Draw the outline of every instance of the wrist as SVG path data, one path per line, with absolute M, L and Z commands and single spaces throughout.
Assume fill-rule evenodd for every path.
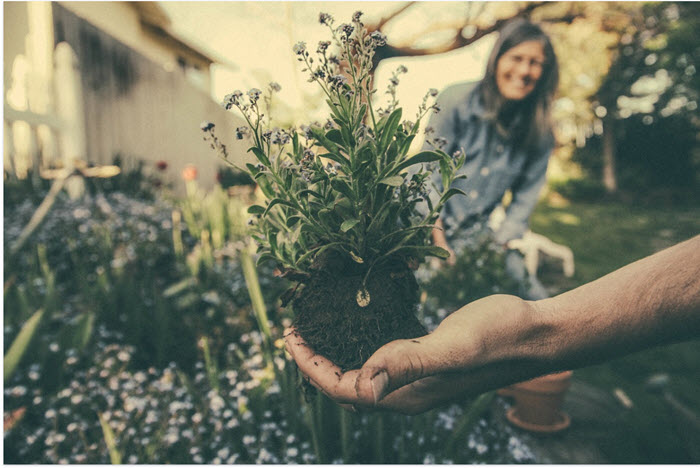
M 512 381 L 524 380 L 556 370 L 554 360 L 558 349 L 557 338 L 557 325 L 546 301 L 526 301 L 514 296 L 491 296 L 499 299 L 498 312 L 487 319 L 486 329 L 478 360 L 481 365 L 507 369 L 506 373 L 511 375 L 502 377 Z

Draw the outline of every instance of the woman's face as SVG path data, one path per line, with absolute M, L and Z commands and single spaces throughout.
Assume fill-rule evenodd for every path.
M 542 74 L 545 59 L 544 46 L 539 40 L 532 40 L 523 42 L 506 51 L 498 60 L 496 67 L 496 84 L 501 95 L 508 100 L 518 101 L 527 97 L 534 89 Z

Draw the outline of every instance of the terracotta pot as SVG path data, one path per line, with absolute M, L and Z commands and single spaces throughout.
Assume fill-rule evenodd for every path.
M 570 417 L 562 409 L 565 394 L 571 384 L 572 371 L 565 371 L 560 373 L 550 374 L 527 381 L 515 384 L 499 391 L 500 395 L 512 397 L 515 401 L 514 406 L 509 409 L 506 415 L 508 420 L 514 425 L 526 430 L 536 432 L 558 432 L 570 426 Z

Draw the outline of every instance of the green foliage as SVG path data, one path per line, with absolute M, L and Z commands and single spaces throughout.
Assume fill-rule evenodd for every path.
M 435 306 L 452 311 L 478 299 L 494 294 L 518 294 L 521 288 L 520 283 L 509 275 L 505 268 L 505 257 L 506 253 L 501 245 L 497 244 L 487 233 L 475 237 L 473 244 L 457 253 L 454 265 L 443 265 L 430 280 L 425 283 L 424 287 L 431 301 L 436 302 Z
M 418 130 L 419 124 L 402 120 L 402 111 L 393 98 L 386 110 L 375 110 L 372 103 L 371 72 L 373 51 L 386 40 L 377 32 L 369 34 L 356 15 L 352 23 L 335 28 L 327 15 L 326 21 L 340 56 L 329 53 L 330 41 L 320 42 L 315 59 L 307 50 L 304 42 L 299 43 L 293 48 L 299 60 L 326 95 L 331 118 L 324 126 L 316 124 L 286 131 L 278 128 L 269 129 L 269 111 L 264 105 L 280 87 L 273 82 L 266 93 L 254 88 L 246 94 L 236 91 L 225 98 L 226 109 L 237 107 L 249 126 L 237 129 L 238 136 L 251 136 L 254 144 L 249 150 L 258 161 L 257 165 L 247 164 L 247 169 L 266 197 L 265 205 L 252 205 L 248 211 L 257 218 L 253 236 L 260 244 L 260 261 L 271 261 L 287 270 L 308 273 L 316 258 L 325 251 L 331 250 L 364 265 L 368 273 L 377 263 L 397 258 L 422 260 L 426 256 L 446 257 L 446 251 L 428 245 L 428 237 L 441 208 L 448 199 L 461 191 L 449 188 L 465 158 L 461 153 L 452 157 L 439 150 L 409 155 L 408 150 Z M 440 164 L 444 188 L 434 206 L 428 198 L 426 185 L 431 172 L 420 165 L 428 163 Z M 425 97 L 416 117 L 419 122 L 432 107 L 427 104 L 428 98 L 437 94 L 432 90 Z M 211 123 L 203 127 L 215 148 L 217 141 Z M 428 205 L 428 213 L 421 213 L 416 206 L 425 200 Z
M 4 372 L 4 382 L 7 383 L 9 381 L 18 365 L 27 351 L 30 343 L 35 334 L 44 315 L 44 310 L 40 309 L 34 313 L 26 323 L 22 327 L 19 333 L 12 343 L 7 353 L 5 353 L 3 362 Z
M 615 139 L 616 171 L 620 188 L 635 192 L 641 192 L 651 188 L 679 189 L 684 190 L 695 187 L 700 183 L 700 151 L 697 138 L 700 131 L 700 124 L 697 118 L 697 108 L 700 97 L 700 77 L 696 69 L 700 52 L 700 8 L 696 2 L 660 2 L 645 4 L 620 33 L 621 39 L 613 55 L 613 61 L 607 74 L 596 94 L 594 107 L 603 118 L 603 131 L 611 131 Z M 589 142 L 593 149 L 578 150 L 574 157 L 593 177 L 600 174 L 602 146 L 598 135 Z

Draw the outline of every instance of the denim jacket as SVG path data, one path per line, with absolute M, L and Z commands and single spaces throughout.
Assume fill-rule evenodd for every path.
M 434 114 L 428 124 L 435 132 L 427 138 L 444 137 L 448 143 L 443 149 L 448 155 L 461 148 L 466 153 L 466 160 L 458 174 L 466 174 L 467 178 L 456 180 L 453 186 L 465 192 L 467 196 L 457 195 L 448 200 L 441 215 L 448 243 L 462 244 L 468 232 L 475 228 L 486 227 L 490 214 L 501 202 L 506 191 L 510 189 L 513 195 L 512 201 L 506 210 L 505 220 L 494 235 L 497 242 L 503 243 L 522 236 L 528 227 L 528 220 L 537 202 L 539 193 L 545 182 L 546 171 L 553 144 L 551 138 L 531 154 L 525 149 L 499 135 L 494 125 L 483 118 L 484 110 L 479 97 L 479 83 L 464 82 L 448 87 L 438 97 L 437 101 L 442 109 L 438 114 Z M 440 189 L 442 185 L 440 175 L 437 170 L 432 177 L 432 183 Z M 431 190 L 431 201 L 437 202 L 437 194 Z M 431 149 L 427 142 L 424 149 Z

